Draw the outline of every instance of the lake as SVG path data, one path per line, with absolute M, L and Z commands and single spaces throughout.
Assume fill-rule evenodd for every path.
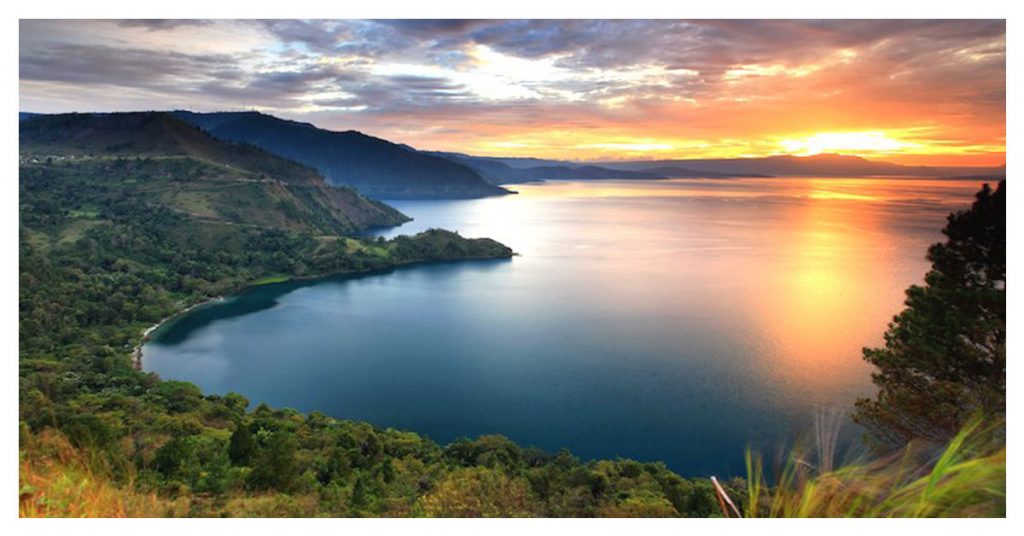
M 766 454 L 812 429 L 815 412 L 847 414 L 856 398 L 873 395 L 869 367 L 861 359 L 861 347 L 880 344 L 888 322 L 901 308 L 905 287 L 924 280 L 927 245 L 939 240 L 948 212 L 968 207 L 980 182 L 906 179 L 789 179 L 552 182 L 511 186 L 519 195 L 474 200 L 390 202 L 415 221 L 379 233 L 389 237 L 437 226 L 501 241 L 520 254 L 511 260 L 424 265 L 373 275 L 261 286 L 214 305 L 202 307 L 160 330 L 144 350 L 144 367 L 162 377 L 193 382 L 209 393 L 239 392 L 252 401 L 420 432 L 443 444 L 462 436 L 504 434 L 519 443 L 556 451 L 564 446 L 583 459 L 625 457 L 648 461 L 661 460 L 685 476 L 743 474 L 743 453 L 749 444 Z M 857 445 L 858 430 L 847 422 L 839 439 L 843 445 Z

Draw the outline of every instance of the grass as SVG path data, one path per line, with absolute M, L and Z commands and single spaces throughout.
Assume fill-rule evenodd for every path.
M 73 209 L 68 211 L 68 216 L 71 218 L 86 218 L 93 219 L 99 217 L 99 211 L 94 209 L 87 210 L 77 209 Z
M 51 244 L 51 240 L 50 236 L 43 232 L 35 230 L 22 226 L 20 230 L 21 232 L 21 240 L 24 242 L 41 251 L 49 251 Z
M 169 205 L 178 207 L 190 214 L 200 217 L 214 219 L 219 217 L 218 211 L 211 204 L 210 197 L 210 193 L 200 189 L 184 190 L 177 191 L 174 195 L 173 203 L 169 203 Z
M 65 438 L 52 430 L 33 437 L 22 431 L 23 446 L 19 453 L 19 517 L 74 517 L 107 518 L 134 517 L 175 517 L 187 515 L 188 509 L 187 499 L 170 500 L 158 497 L 155 493 L 141 493 L 134 490 L 131 484 L 119 486 L 101 471 L 95 471 L 84 454 L 71 446 Z
M 73 243 L 83 237 L 88 230 L 102 223 L 101 221 L 93 219 L 76 218 L 69 221 L 59 232 L 58 243 L 63 245 Z
M 286 282 L 290 280 L 290 276 L 280 275 L 273 275 L 275 276 L 270 276 L 259 279 L 249 284 L 249 286 L 257 286 L 278 283 Z
M 1005 443 L 994 447 L 987 439 L 991 430 L 983 427 L 980 420 L 973 420 L 940 451 L 911 444 L 899 453 L 880 459 L 850 463 L 836 469 L 820 471 L 800 449 L 792 449 L 774 486 L 769 487 L 766 483 L 761 457 L 747 451 L 747 496 L 744 511 L 745 517 L 1005 517 L 1006 463 Z

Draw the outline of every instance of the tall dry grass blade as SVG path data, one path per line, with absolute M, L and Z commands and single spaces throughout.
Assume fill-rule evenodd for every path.
M 817 450 L 818 468 L 819 475 L 833 471 L 838 441 L 838 439 L 844 416 L 843 412 L 834 408 L 828 409 L 820 407 L 816 410 L 814 419 L 815 439 L 815 445 Z
M 710 478 L 719 499 L 720 504 L 723 502 L 728 505 L 729 509 L 736 517 L 742 517 L 740 512 L 726 492 L 722 487 L 715 476 L 710 477 Z M 729 512 L 725 507 L 725 505 L 721 505 L 726 517 L 730 517 Z

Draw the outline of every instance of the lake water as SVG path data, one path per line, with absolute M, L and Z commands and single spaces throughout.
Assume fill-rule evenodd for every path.
M 861 359 L 861 347 L 880 344 L 889 319 L 900 310 L 905 287 L 923 281 L 926 247 L 939 239 L 948 212 L 968 207 L 980 182 L 895 179 L 777 179 L 565 182 L 513 186 L 520 195 L 460 201 L 396 201 L 392 204 L 416 220 L 381 233 L 388 236 L 440 227 L 500 240 L 520 254 L 511 260 L 427 265 L 356 278 L 261 286 L 217 305 L 201 308 L 165 328 L 144 348 L 144 366 L 165 378 L 192 381 L 210 393 L 239 392 L 250 400 L 419 432 L 443 443 L 464 435 L 498 434 L 551 451 L 566 447 L 583 459 L 623 457 L 662 461 L 686 476 L 743 474 L 743 453 L 748 444 L 766 453 L 811 429 L 815 411 L 848 412 L 857 397 L 871 395 L 870 369 Z M 841 442 L 855 445 L 856 429 L 847 424 Z

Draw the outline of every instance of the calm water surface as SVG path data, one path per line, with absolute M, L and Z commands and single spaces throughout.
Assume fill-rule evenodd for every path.
M 925 248 L 939 239 L 947 213 L 968 206 L 980 183 L 973 181 L 838 179 L 707 180 L 560 182 L 514 186 L 520 195 L 465 201 L 392 201 L 415 221 L 380 233 L 387 237 L 438 227 L 501 240 L 521 255 L 513 259 L 420 266 L 372 276 L 269 285 L 197 311 L 166 327 L 144 348 L 144 366 L 165 378 L 192 381 L 211 393 L 240 392 L 253 401 L 421 432 L 442 443 L 458 437 L 495 433 L 552 451 L 566 446 L 582 458 L 626 457 L 662 461 L 685 475 L 741 474 L 746 445 L 768 451 L 811 428 L 816 407 L 847 412 L 858 396 L 871 396 L 870 369 L 859 358 L 862 346 L 880 344 L 887 322 L 900 310 L 905 286 L 920 282 L 928 267 Z M 842 441 L 855 444 L 856 429 L 848 425 Z

